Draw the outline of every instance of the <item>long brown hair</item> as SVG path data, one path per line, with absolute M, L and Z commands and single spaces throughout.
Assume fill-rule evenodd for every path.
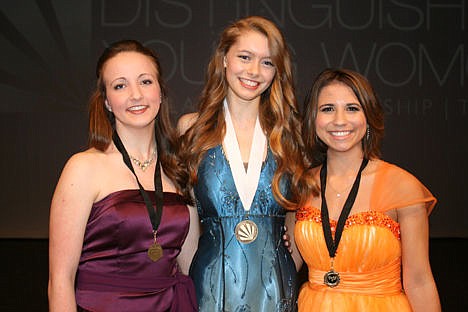
M 225 134 L 225 125 L 223 109 L 223 101 L 227 94 L 228 88 L 223 60 L 228 51 L 243 33 L 250 31 L 257 31 L 268 39 L 270 53 L 276 72 L 272 82 L 268 89 L 261 96 L 259 115 L 260 123 L 268 138 L 271 149 L 277 164 L 277 169 L 273 177 L 272 186 L 273 193 L 277 201 L 287 209 L 296 209 L 298 196 L 305 187 L 301 182 L 300 176 L 304 169 L 302 150 L 303 145 L 300 133 L 301 129 L 293 84 L 293 77 L 289 50 L 282 34 L 272 22 L 262 17 L 250 16 L 239 20 L 225 28 L 221 35 L 216 49 L 209 63 L 206 78 L 206 82 L 199 101 L 198 111 L 199 115 L 197 119 L 182 137 L 181 154 L 189 169 L 188 187 L 193 186 L 197 181 L 198 166 L 205 152 L 221 143 Z M 291 178 L 291 198 L 287 198 L 281 193 L 279 185 L 283 177 Z
M 158 145 L 158 152 L 163 170 L 176 186 L 182 193 L 185 189 L 180 186 L 185 176 L 184 170 L 175 152 L 177 141 L 177 136 L 170 120 L 170 116 L 166 85 L 162 77 L 161 68 L 157 55 L 150 49 L 144 46 L 139 42 L 135 40 L 123 40 L 111 44 L 110 46 L 106 48 L 98 60 L 96 68 L 96 74 L 97 80 L 96 87 L 89 101 L 89 128 L 88 146 L 104 152 L 112 142 L 113 131 L 115 131 L 115 116 L 105 108 L 106 91 L 105 82 L 103 78 L 103 70 L 104 66 L 110 59 L 123 52 L 134 52 L 142 54 L 148 57 L 155 67 L 158 81 L 161 92 L 161 102 L 159 111 L 156 117 L 155 128 L 155 135 Z M 183 193 L 184 197 L 188 199 L 188 193 Z
M 336 82 L 343 83 L 351 89 L 359 101 L 363 109 L 369 129 L 362 142 L 364 157 L 368 159 L 379 158 L 381 154 L 380 147 L 384 134 L 384 115 L 382 107 L 373 88 L 367 79 L 362 75 L 354 71 L 347 69 L 324 69 L 317 77 L 313 83 L 305 100 L 305 109 L 303 127 L 303 134 L 306 153 L 315 166 L 323 163 L 326 157 L 327 147 L 318 137 L 316 133 L 316 121 L 318 105 L 318 98 L 322 89 L 327 86 Z

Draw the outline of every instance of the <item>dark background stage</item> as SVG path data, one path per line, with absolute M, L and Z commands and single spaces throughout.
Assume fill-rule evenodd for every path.
M 261 15 L 272 19 L 284 33 L 292 51 L 298 99 L 301 103 L 314 76 L 326 67 L 346 67 L 359 71 L 370 79 L 379 95 L 386 112 L 386 133 L 383 149 L 383 158 L 412 172 L 432 191 L 439 201 L 430 218 L 431 248 L 431 261 L 445 311 L 468 311 L 467 273 L 461 253 L 467 249 L 468 235 L 467 185 L 468 133 L 468 95 L 467 91 L 468 61 L 468 9 L 466 0 L 365 0 L 361 1 L 285 0 L 216 0 L 194 1 L 160 0 L 87 0 L 75 1 L 53 0 L 1 1 L 0 8 L 1 55 L 0 62 L 0 134 L 1 144 L 0 181 L 2 214 L 0 218 L 0 311 L 46 311 L 48 217 L 50 201 L 60 172 L 68 157 L 85 148 L 87 136 L 87 101 L 94 84 L 94 68 L 97 58 L 107 44 L 120 39 L 135 38 L 158 51 L 172 100 L 174 121 L 183 113 L 192 111 L 203 83 L 205 68 L 220 31 L 231 21 L 247 15 Z

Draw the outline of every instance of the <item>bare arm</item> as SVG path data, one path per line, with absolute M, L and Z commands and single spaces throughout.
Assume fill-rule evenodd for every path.
M 183 244 L 182 249 L 177 259 L 179 265 L 182 273 L 188 275 L 190 267 L 193 257 L 195 253 L 198 248 L 198 242 L 200 235 L 200 225 L 199 220 L 198 213 L 195 207 L 189 206 L 188 208 L 190 212 L 190 226 L 188 234 Z
M 296 221 L 295 216 L 295 212 L 287 212 L 286 215 L 285 223 L 287 231 L 286 233 L 289 237 L 289 242 L 288 246 L 291 251 L 291 255 L 295 263 L 296 268 L 296 272 L 300 270 L 303 264 L 303 260 L 297 247 L 295 243 L 294 233 L 295 223 Z
M 196 120 L 198 116 L 198 113 L 189 113 L 180 117 L 177 124 L 177 128 L 179 135 L 183 135 L 194 123 Z
M 428 249 L 429 241 L 429 231 L 427 211 L 423 204 L 397 209 L 398 219 L 400 224 L 402 251 L 402 260 L 403 282 L 404 288 L 412 308 L 414 312 L 424 311 L 423 312 L 441 311 L 439 296 L 430 266 Z
M 180 254 L 177 259 L 179 265 L 182 273 L 188 275 L 191 263 L 194 255 L 198 248 L 198 242 L 201 232 L 199 218 L 197 210 L 195 207 L 189 206 L 188 208 L 190 212 L 190 226 L 188 234 L 185 240 Z M 198 116 L 198 113 L 190 113 L 184 115 L 180 117 L 177 124 L 177 128 L 179 135 L 183 135 L 193 124 Z
M 92 174 L 87 163 L 88 157 L 81 154 L 74 155 L 67 163 L 62 173 L 58 183 L 53 197 L 50 211 L 49 242 L 49 281 L 48 290 L 50 311 L 76 311 L 76 305 L 74 288 L 75 276 L 81 253 L 84 233 L 91 206 L 96 195 L 90 182 Z

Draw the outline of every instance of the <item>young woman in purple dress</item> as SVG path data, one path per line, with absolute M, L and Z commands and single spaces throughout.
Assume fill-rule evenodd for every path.
M 174 152 L 175 136 L 169 121 L 167 95 L 161 75 L 159 61 L 153 52 L 136 41 L 128 40 L 114 43 L 105 50 L 97 64 L 97 87 L 90 101 L 89 149 L 72 156 L 65 165 L 53 197 L 50 214 L 50 250 L 49 299 L 50 311 L 197 311 L 193 284 L 187 276 L 189 259 L 185 256 L 184 242 L 189 230 L 190 213 L 180 192 L 181 167 Z

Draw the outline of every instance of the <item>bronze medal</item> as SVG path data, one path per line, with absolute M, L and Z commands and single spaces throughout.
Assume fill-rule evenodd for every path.
M 149 247 L 148 251 L 148 255 L 150 259 L 154 262 L 158 261 L 163 255 L 163 250 L 161 246 L 157 243 L 155 242 Z
M 120 152 L 126 165 L 134 175 L 138 184 L 140 193 L 143 198 L 149 217 L 153 231 L 154 242 L 148 249 L 147 253 L 149 258 L 154 262 L 158 261 L 163 255 L 163 248 L 158 244 L 156 239 L 158 230 L 161 220 L 163 208 L 163 193 L 160 164 L 160 156 L 157 157 L 156 166 L 154 175 L 155 197 L 156 209 L 154 209 L 151 199 L 141 184 L 132 165 L 132 161 L 121 140 L 117 132 L 114 130 L 113 136 L 113 140 L 116 147 Z M 140 168 L 144 172 L 154 159 L 154 155 L 159 155 L 155 152 L 147 164 L 134 161 Z M 155 141 L 157 147 L 157 140 L 156 142 Z
M 324 276 L 324 284 L 332 288 L 337 286 L 340 282 L 340 274 L 332 269 L 331 270 L 325 273 Z
M 252 221 L 250 220 L 243 220 L 236 225 L 235 232 L 236 239 L 240 242 L 246 244 L 248 244 L 252 242 L 257 238 L 258 232 L 258 228 L 256 224 Z

